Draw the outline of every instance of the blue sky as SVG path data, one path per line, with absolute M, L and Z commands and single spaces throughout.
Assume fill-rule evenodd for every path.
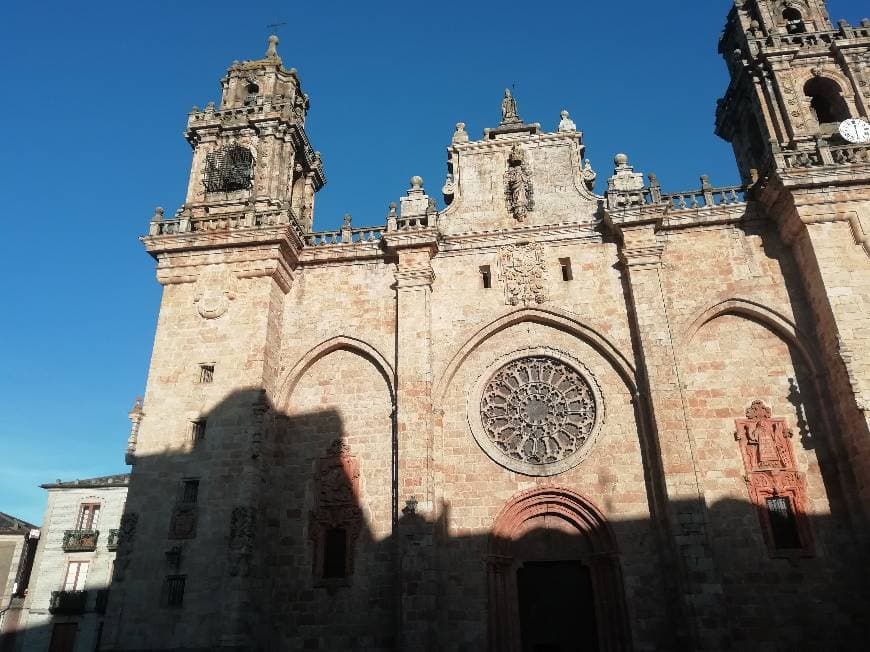
M 191 153 L 182 136 L 189 107 L 219 99 L 219 79 L 233 59 L 259 58 L 265 50 L 268 23 L 282 22 L 280 52 L 286 66 L 296 67 L 312 100 L 308 129 L 313 145 L 323 153 L 329 183 L 318 196 L 315 229 L 334 228 L 347 211 L 358 225 L 382 224 L 389 203 L 403 194 L 411 175 L 422 175 L 432 196 L 441 196 L 447 146 L 456 122 L 465 121 L 473 138 L 499 121 L 502 89 L 514 85 L 521 117 L 553 131 L 564 107 L 581 128 L 600 183 L 611 173 L 613 155 L 624 150 L 639 170 L 656 172 L 666 190 L 697 188 L 701 173 L 721 185 L 738 182 L 730 148 L 712 134 L 714 104 L 727 86 L 726 70 L 715 49 L 731 0 L 680 2 L 538 2 L 521 6 L 497 1 L 418 3 L 254 0 L 250 2 L 57 2 L 8 2 L 0 26 L 0 53 L 4 77 L 0 115 L 4 129 L 0 154 L 3 232 L 0 242 L 4 305 L 0 326 L 0 510 L 40 524 L 45 504 L 38 483 L 122 472 L 129 406 L 143 392 L 160 295 L 152 262 L 138 243 L 156 204 L 173 212 L 183 200 Z M 831 16 L 857 22 L 867 10 L 865 0 L 830 0 Z

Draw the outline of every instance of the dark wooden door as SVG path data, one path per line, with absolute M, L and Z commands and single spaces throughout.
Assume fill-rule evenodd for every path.
M 599 650 L 593 590 L 589 569 L 580 562 L 528 562 L 518 569 L 517 579 L 522 647 L 522 652 L 595 652 Z
M 78 628 L 78 623 L 56 623 L 53 628 L 49 652 L 73 652 Z

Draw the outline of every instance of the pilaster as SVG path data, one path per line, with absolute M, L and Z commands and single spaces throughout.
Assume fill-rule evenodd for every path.
M 431 649 L 432 640 L 431 629 L 435 618 L 436 582 L 434 566 L 432 459 L 432 364 L 431 295 L 434 278 L 431 259 L 437 250 L 437 238 L 434 228 L 409 232 L 394 232 L 384 236 L 385 247 L 397 255 L 396 278 L 397 305 L 396 364 L 397 379 L 396 398 L 396 479 L 398 506 L 406 505 L 396 533 L 399 559 L 400 579 L 397 586 L 400 594 L 399 633 L 400 649 L 414 651 Z
M 661 276 L 661 259 L 665 246 L 656 233 L 658 218 L 638 212 L 607 217 L 621 238 L 620 258 L 626 272 L 640 359 L 639 367 L 643 372 L 660 459 L 661 480 L 666 492 L 666 504 L 663 508 L 667 521 L 671 546 L 675 553 L 678 579 L 686 630 L 678 634 L 693 650 L 720 650 L 728 647 L 728 621 L 723 602 L 723 589 L 715 566 L 708 534 L 705 497 L 697 472 L 695 449 L 685 410 L 685 398 L 680 377 Z

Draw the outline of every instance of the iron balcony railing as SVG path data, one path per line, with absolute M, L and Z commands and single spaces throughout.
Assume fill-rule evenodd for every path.
M 65 552 L 84 552 L 95 551 L 99 535 L 99 530 L 68 530 L 64 532 L 62 547 Z
M 74 615 L 84 613 L 87 601 L 88 592 L 83 590 L 81 591 L 52 591 L 49 606 L 49 612 L 53 614 L 62 615 Z

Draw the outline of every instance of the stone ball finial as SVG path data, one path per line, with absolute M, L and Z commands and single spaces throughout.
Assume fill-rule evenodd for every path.
M 410 180 L 410 185 L 413 190 L 419 190 L 423 188 L 423 177 L 414 175 Z
M 568 111 L 563 109 L 560 113 L 561 118 L 564 120 L 568 118 L 569 117 L 569 113 Z
M 623 153 L 619 153 L 614 157 L 614 161 L 615 165 L 620 167 L 624 166 L 628 164 L 629 159 L 627 155 Z

